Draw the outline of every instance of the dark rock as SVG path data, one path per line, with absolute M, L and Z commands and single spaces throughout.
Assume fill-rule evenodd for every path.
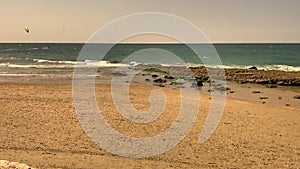
M 214 90 L 213 89 L 209 89 L 208 92 L 213 92 Z
M 263 79 L 259 79 L 255 81 L 255 83 L 262 84 L 269 84 L 269 80 Z
M 202 78 L 203 81 L 208 81 L 209 79 L 209 77 L 207 76 L 203 77 Z
M 203 86 L 203 85 L 202 81 L 197 81 L 197 86 L 199 87 Z
M 270 98 L 266 96 L 261 96 L 260 98 L 261 100 Z
M 111 60 L 113 61 L 109 61 L 109 63 L 121 63 L 116 60 Z
M 247 69 L 256 70 L 257 70 L 257 67 L 253 66 Z
M 152 82 L 160 83 L 164 83 L 168 81 L 167 80 L 160 78 L 156 79 Z
M 170 85 L 178 85 L 178 83 L 176 82 L 171 82 Z
M 167 79 L 176 79 L 172 76 L 170 75 L 165 75 L 164 78 Z
M 145 81 L 150 81 L 150 79 L 145 79 Z
M 269 88 L 277 88 L 277 86 L 272 84 L 267 84 L 266 87 Z
M 158 75 L 156 74 L 152 74 L 153 79 L 154 78 L 158 77 Z
M 153 84 L 156 86 L 161 87 L 165 87 L 165 85 L 161 84 Z
M 121 72 L 114 72 L 113 75 L 116 76 L 126 76 L 126 74 Z
M 223 91 L 230 90 L 230 88 L 223 86 L 221 86 L 217 88 L 218 90 Z
M 300 95 L 296 95 L 295 97 L 294 95 L 294 99 L 300 99 Z
M 258 94 L 256 93 L 261 93 L 261 91 L 254 91 L 251 93 Z
M 241 80 L 237 82 L 240 84 L 245 84 L 247 82 L 243 80 Z

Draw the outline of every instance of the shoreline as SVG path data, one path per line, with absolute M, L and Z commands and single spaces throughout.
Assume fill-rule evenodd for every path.
M 264 70 L 258 69 L 254 66 L 247 68 L 227 68 L 221 69 L 215 68 L 211 68 L 203 66 L 194 67 L 192 66 L 188 67 L 184 66 L 166 66 L 155 64 L 150 64 L 146 65 L 142 64 L 139 64 L 134 66 L 127 66 L 123 67 L 113 66 L 98 67 L 98 72 L 105 72 L 109 74 L 114 72 L 118 68 L 122 70 L 129 69 L 145 70 L 146 69 L 153 69 L 152 73 L 153 72 L 158 71 L 164 71 L 170 74 L 177 74 L 179 75 L 185 73 L 189 76 L 193 75 L 195 77 L 201 79 L 205 79 L 202 81 L 207 81 L 209 78 L 208 74 L 208 70 L 212 72 L 215 71 L 220 71 L 224 70 L 226 80 L 233 81 L 240 83 L 269 84 L 274 84 L 282 86 L 300 86 L 300 71 L 294 71 L 272 70 Z M 45 69 L 37 68 L 29 68 L 28 70 L 21 68 L 16 68 L 0 73 L 0 78 L 3 76 L 13 77 L 16 76 L 45 76 L 49 75 L 54 76 L 72 76 L 75 68 L 49 68 Z M 4 79 L 0 79 L 1 81 L 6 80 Z M 28 73 L 29 70 L 33 71 Z M 81 67 L 84 69 L 86 67 Z M 81 69 L 80 67 L 76 69 Z
M 113 67 L 109 68 L 107 67 L 98 70 L 95 79 L 95 84 L 111 84 L 113 76 L 117 79 L 129 78 L 131 69 L 139 71 L 144 70 L 133 76 L 135 77 L 131 80 L 131 85 L 136 85 L 134 84 L 149 86 L 154 86 L 170 88 L 174 89 L 183 87 L 183 84 L 178 83 L 178 77 L 182 77 L 185 81 L 191 81 L 191 72 L 193 72 L 194 80 L 192 80 L 195 86 L 193 87 L 198 87 L 200 94 L 210 94 L 210 90 L 220 89 L 227 93 L 227 97 L 245 101 L 257 102 L 263 104 L 279 105 L 280 106 L 300 109 L 300 99 L 295 99 L 294 97 L 298 96 L 300 92 L 300 86 L 297 84 L 300 83 L 300 72 L 265 71 L 244 69 L 225 69 L 226 79 L 226 86 L 211 86 L 211 84 L 205 67 L 192 68 L 172 67 L 165 67 L 150 65 L 146 67 L 122 68 L 117 70 Z M 72 82 L 73 75 L 68 73 L 64 74 L 20 74 L 14 75 L 4 74 L 0 74 L 0 84 L 9 83 L 26 83 L 39 84 L 37 83 L 45 84 L 49 83 L 54 84 L 71 84 Z M 286 79 L 294 80 L 294 85 L 274 84 L 275 80 L 274 79 L 275 75 L 277 80 L 283 80 L 283 78 L 288 82 Z M 289 76 L 278 76 L 278 74 L 289 74 Z M 269 80 L 262 80 L 269 76 Z M 270 83 L 261 83 L 263 82 L 272 82 Z M 241 74 L 235 74 L 237 73 L 244 72 Z M 256 81 L 260 83 L 253 83 Z M 250 78 L 252 83 L 249 82 Z M 258 74 L 263 74 L 259 76 Z

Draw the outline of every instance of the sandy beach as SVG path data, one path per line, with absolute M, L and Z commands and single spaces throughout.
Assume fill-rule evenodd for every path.
M 272 89 L 257 84 L 239 84 L 232 82 L 227 83 L 229 87 L 224 114 L 218 127 L 209 140 L 202 144 L 198 143 L 198 138 L 211 105 L 211 96 L 205 87 L 200 88 L 200 109 L 196 120 L 190 132 L 179 144 L 172 149 L 162 154 L 150 158 L 134 159 L 116 156 L 106 151 L 92 141 L 83 130 L 77 118 L 72 98 L 72 85 L 68 80 L 55 83 L 47 83 L 42 81 L 38 82 L 0 82 L 1 99 L 0 132 L 0 159 L 22 163 L 26 164 L 34 168 L 279 168 L 299 168 L 300 156 L 300 127 L 299 123 L 300 117 L 299 100 L 292 97 L 298 93 L 298 88 L 291 89 L 280 87 Z M 134 137 L 149 137 L 165 131 L 175 120 L 180 108 L 180 94 L 179 89 L 170 87 L 160 87 L 135 83 L 130 86 L 130 98 L 132 103 L 138 110 L 143 111 L 149 109 L 150 104 L 148 98 L 150 91 L 154 89 L 161 89 L 169 100 L 163 115 L 152 123 L 140 124 L 129 121 L 118 113 L 111 98 L 111 84 L 96 84 L 96 96 L 99 107 L 108 123 L 121 133 Z M 263 96 L 268 96 L 268 99 L 259 99 Z M 253 93 L 253 91 L 260 91 L 260 93 Z
M 27 1 L 3 1 L 0 6 L 1 19 L 0 44 L 0 169 L 300 169 L 300 0 L 284 1 L 277 0 L 271 1 L 239 1 L 235 0 L 211 1 L 192 0 L 138 1 L 131 0 L 113 1 L 98 0 L 86 1 L 43 1 L 29 0 Z

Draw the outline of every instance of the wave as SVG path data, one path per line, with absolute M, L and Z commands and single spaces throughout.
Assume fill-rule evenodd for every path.
M 129 63 L 112 63 L 108 61 L 87 60 L 81 61 L 73 61 L 63 60 L 61 61 L 57 60 L 37 59 L 33 59 L 34 64 L 30 64 L 8 63 L 10 62 L 4 63 L 0 63 L 0 67 L 19 68 L 65 68 L 84 67 L 133 67 L 141 65 L 153 65 L 149 63 L 141 63 L 133 61 Z M 280 65 L 264 65 L 260 66 L 255 66 L 260 70 L 270 70 L 291 71 L 300 71 L 300 66 Z M 231 69 L 235 68 L 240 69 L 247 69 L 253 66 L 251 65 L 220 65 L 218 66 L 208 66 L 206 67 L 218 68 Z M 175 64 L 155 64 L 164 67 L 176 66 L 179 67 L 181 66 L 186 67 L 195 67 L 206 66 L 203 64 L 198 64 L 188 63 L 184 64 L 182 63 L 179 63 Z M 10 58 L 13 60 L 19 60 L 19 58 Z
M 41 63 L 49 63 L 64 64 L 75 64 L 78 62 L 74 61 L 57 61 L 42 59 L 33 59 L 34 62 Z
M 263 65 L 261 66 L 257 66 L 255 67 L 259 70 L 274 70 L 283 71 L 292 72 L 296 72 L 300 71 L 300 66 L 281 65 Z M 253 67 L 253 65 L 232 65 L 230 66 L 224 66 L 225 70 L 226 68 L 229 69 L 235 68 L 242 69 L 247 69 L 251 67 Z
M 40 48 L 27 48 L 24 50 L 38 50 Z
M 83 66 L 92 67 L 121 67 L 128 66 L 130 65 L 119 63 L 111 63 L 108 61 L 98 61 L 94 60 L 76 61 L 58 61 L 42 59 L 33 59 L 34 62 L 41 63 L 48 63 L 60 65 L 62 64 L 71 65 Z
M 281 65 L 280 65 L 264 65 L 260 66 L 254 66 L 259 70 L 274 70 L 283 71 L 292 72 L 296 72 L 300 71 L 300 66 Z M 199 67 L 204 66 L 212 68 L 216 68 L 231 69 L 250 69 L 248 68 L 253 67 L 253 65 L 224 65 L 212 66 L 201 64 L 197 64 L 189 63 L 188 62 L 187 67 Z
M 7 49 L 3 49 L 0 51 L 4 52 L 17 51 L 21 49 L 15 48 L 9 48 Z
M 81 67 L 85 68 L 86 67 L 124 67 L 134 66 L 134 65 L 118 63 L 111 63 L 108 61 L 97 61 L 93 60 L 77 61 L 58 61 L 42 59 L 33 59 L 34 64 L 30 64 L 8 63 L 10 62 L 4 63 L 0 63 L 0 67 L 15 68 L 39 68 L 43 69 L 52 68 L 68 68 Z
M 282 65 L 268 65 L 264 67 L 268 70 L 275 70 L 290 71 L 300 71 L 300 66 L 296 66 Z
M 39 68 L 43 69 L 52 68 L 71 68 L 75 67 L 71 65 L 56 65 L 46 64 L 48 65 L 39 64 L 33 65 L 35 64 L 16 64 L 4 63 L 0 63 L 0 67 L 15 68 Z
M 0 55 L 0 60 L 22 60 L 22 58 L 14 57 L 1 57 Z

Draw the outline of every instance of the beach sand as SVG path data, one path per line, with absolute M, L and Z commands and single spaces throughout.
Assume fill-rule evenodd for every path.
M 228 94 L 224 113 L 219 125 L 209 140 L 201 144 L 197 142 L 211 103 L 211 96 L 207 91 L 200 94 L 200 108 L 198 116 L 190 132 L 179 144 L 172 149 L 162 154 L 148 158 L 136 159 L 121 157 L 112 154 L 106 151 L 92 141 L 83 130 L 77 118 L 72 99 L 72 87 L 70 83 L 22 83 L 2 82 L 0 86 L 1 97 L 0 102 L 1 107 L 0 122 L 0 159 L 24 163 L 35 168 L 279 168 L 290 168 L 297 169 L 300 165 L 300 109 L 292 105 L 300 105 L 298 100 L 292 98 L 295 92 L 284 95 L 286 91 L 279 89 L 272 89 L 256 88 L 252 86 L 233 84 L 229 87 L 236 92 Z M 180 94 L 178 89 L 170 88 L 162 88 L 135 84 L 130 87 L 130 98 L 134 106 L 141 111 L 147 110 L 150 105 L 148 98 L 150 91 L 154 89 L 161 89 L 169 99 L 164 114 L 154 122 L 149 124 L 139 124 L 128 121 L 117 112 L 112 101 L 109 84 L 97 84 L 96 89 L 96 95 L 99 107 L 103 112 L 104 117 L 112 127 L 127 135 L 137 137 L 149 137 L 162 132 L 172 124 L 178 114 L 180 106 Z M 263 105 L 259 98 L 262 95 L 271 97 Z M 247 99 L 237 93 L 250 93 L 254 99 Z M 263 90 L 262 94 L 253 94 L 252 90 Z M 283 99 L 289 99 L 291 106 L 283 105 L 288 101 Z M 281 94 L 280 105 L 275 102 Z M 275 92 L 274 97 L 270 94 Z

